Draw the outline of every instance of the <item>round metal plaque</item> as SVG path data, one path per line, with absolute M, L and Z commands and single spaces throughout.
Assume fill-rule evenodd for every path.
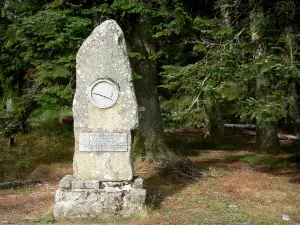
M 108 108 L 112 106 L 116 103 L 119 94 L 119 90 L 117 85 L 111 81 L 104 79 L 100 79 L 102 80 L 98 80 L 91 85 L 90 88 L 90 99 L 93 104 L 98 107 L 103 109 Z

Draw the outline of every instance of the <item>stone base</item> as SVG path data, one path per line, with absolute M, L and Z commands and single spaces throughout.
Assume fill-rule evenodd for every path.
M 140 213 L 143 209 L 146 196 L 146 190 L 142 188 L 142 178 L 137 178 L 132 181 L 120 182 L 103 182 L 95 180 L 76 180 L 70 175 L 66 175 L 60 182 L 60 188 L 56 191 L 54 210 L 54 216 L 57 218 L 61 217 L 80 216 L 80 217 L 108 215 L 120 215 L 127 216 L 136 213 Z

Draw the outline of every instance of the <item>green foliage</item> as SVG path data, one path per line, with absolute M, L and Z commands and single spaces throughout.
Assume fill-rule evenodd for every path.
M 51 110 L 36 110 L 29 119 L 32 129 L 26 134 L 15 134 L 16 145 L 9 148 L 7 145 L 7 139 L 0 136 L 0 182 L 27 179 L 34 179 L 27 176 L 32 173 L 36 169 L 38 165 L 43 164 L 59 163 L 72 160 L 74 149 L 74 145 L 73 126 L 61 125 L 58 121 L 58 117 L 65 115 L 70 115 L 70 108 L 54 108 Z M 51 167 L 46 167 L 47 171 L 42 172 L 43 176 L 52 171 Z
M 295 108 L 295 102 L 291 96 L 292 90 L 291 84 L 299 83 L 300 73 L 299 69 L 300 49 L 299 19 L 298 12 L 300 7 L 298 2 L 291 0 L 264 1 L 263 13 L 259 13 L 257 2 L 240 0 L 222 0 L 196 1 L 176 0 L 172 1 L 160 0 L 145 1 L 129 0 L 99 1 L 68 0 L 34 1 L 25 0 L 0 2 L 1 11 L 0 24 L 0 93 L 1 97 L 0 110 L 5 114 L 5 101 L 13 95 L 17 111 L 12 114 L 21 120 L 26 118 L 19 116 L 34 102 L 34 110 L 40 107 L 45 110 L 53 108 L 70 107 L 75 86 L 75 54 L 85 38 L 89 35 L 94 26 L 109 18 L 116 19 L 125 32 L 125 36 L 130 36 L 138 19 L 146 16 L 149 26 L 142 29 L 149 29 L 153 34 L 157 51 L 154 55 L 149 56 L 152 60 L 157 61 L 161 67 L 160 77 L 162 81 L 159 90 L 166 95 L 160 104 L 166 113 L 165 124 L 171 128 L 186 126 L 201 128 L 204 135 L 210 135 L 215 122 L 222 123 L 222 119 L 215 119 L 221 115 L 227 120 L 237 119 L 246 122 L 254 122 L 260 118 L 266 123 L 275 124 L 279 121 L 293 119 Z M 131 51 L 130 39 L 127 39 L 129 46 L 129 56 L 133 59 L 146 59 L 142 53 Z M 34 96 L 28 98 L 27 91 L 36 88 Z M 141 75 L 133 71 L 134 79 L 144 79 Z M 25 98 L 31 99 L 26 103 Z
M 35 219 L 34 218 L 34 222 L 39 223 L 51 223 L 55 222 L 55 219 L 54 218 L 50 218 L 46 217 L 47 218 L 43 217 L 39 217 Z
M 48 10 L 39 12 L 33 16 L 23 18 L 17 23 L 11 25 L 8 30 L 9 33 L 5 47 L 8 52 L 17 51 L 20 58 L 15 58 L 12 60 L 20 60 L 26 67 L 22 69 L 32 72 L 24 76 L 32 76 L 35 82 L 43 87 L 42 91 L 37 101 L 41 104 L 49 102 L 50 95 L 56 92 L 56 102 L 66 99 L 70 101 L 73 91 L 67 85 L 73 85 L 74 79 L 75 57 L 76 50 L 78 49 L 84 38 L 90 31 L 91 27 L 91 20 L 72 15 L 71 10 L 57 11 Z M 65 100 L 62 105 L 66 105 Z M 52 104 L 54 101 L 50 101 Z
M 21 3 L 10 0 L 6 7 L 2 8 L 3 15 L 10 21 L 6 27 L 6 32 L 0 38 L 3 44 L 0 50 L 1 65 L 0 66 L 0 82 L 3 92 L 2 96 L 4 104 L 6 98 L 10 98 L 12 92 L 16 97 L 14 111 L 11 120 L 18 120 L 16 116 L 25 112 L 28 108 L 28 104 L 35 103 L 30 112 L 39 106 L 44 109 L 56 107 L 71 106 L 75 83 L 75 54 L 85 38 L 91 32 L 92 26 L 92 10 L 88 9 L 79 10 L 83 6 L 73 4 L 69 1 L 54 1 L 50 3 L 47 1 L 23 1 Z M 36 87 L 36 93 L 28 99 L 32 99 L 27 103 L 21 100 L 28 98 L 27 90 Z M 24 102 L 21 105 L 17 102 Z M 21 119 L 26 120 L 27 116 Z
M 72 126 L 62 126 L 59 122 L 59 118 L 66 116 L 72 116 L 72 110 L 70 106 L 66 106 L 62 107 L 55 107 L 47 109 L 41 108 L 34 111 L 29 118 L 29 122 L 36 133 L 36 135 L 45 136 L 49 136 L 50 138 L 54 132 L 56 136 L 64 137 L 66 138 L 73 137 L 73 131 Z
M 124 0 L 106 1 L 102 3 L 96 0 L 92 1 L 59 0 L 45 1 L 32 1 L 26 0 L 21 2 L 15 1 L 6 1 L 1 7 L 2 14 L 1 21 L 7 22 L 3 25 L 0 21 L 1 28 L 5 28 L 5 32 L 0 31 L 0 44 L 1 42 L 0 55 L 1 62 L 0 69 L 0 94 L 3 100 L 0 109 L 5 110 L 5 104 L 6 98 L 10 98 L 10 93 L 14 93 L 17 98 L 23 99 L 26 94 L 26 89 L 37 85 L 38 89 L 31 101 L 36 103 L 35 108 L 40 107 L 45 110 L 49 108 L 58 107 L 71 106 L 75 85 L 75 55 L 84 40 L 91 32 L 94 26 L 98 24 L 102 19 L 111 17 L 115 18 L 126 19 L 123 25 L 128 27 L 131 18 L 142 13 L 150 13 L 151 9 L 142 2 L 134 0 Z M 139 58 L 144 57 L 139 53 L 133 53 L 129 56 Z M 134 79 L 142 79 L 141 75 L 134 73 Z M 20 107 L 15 107 L 16 113 L 21 113 Z
M 282 92 L 278 91 L 280 92 L 275 92 L 270 95 L 268 95 L 258 99 L 251 98 L 251 97 L 246 99 L 246 101 L 242 101 L 240 105 L 242 110 L 240 112 L 240 117 L 242 121 L 252 121 L 257 118 L 262 117 L 266 123 L 273 124 L 280 120 L 281 118 L 285 118 L 287 115 L 287 110 L 286 99 Z
M 25 122 L 30 115 L 33 110 L 34 110 L 36 102 L 35 102 L 34 98 L 36 94 L 38 89 L 36 86 L 33 86 L 29 89 L 27 89 L 27 93 L 22 95 L 21 97 L 15 96 L 10 95 L 6 102 L 7 109 L 5 110 L 1 110 L 0 113 L 0 132 L 4 134 L 7 137 L 9 137 L 20 131 L 26 131 L 25 126 Z
M 222 112 L 229 119 L 237 117 L 244 122 L 254 122 L 262 117 L 265 123 L 275 124 L 280 120 L 293 118 L 294 108 L 291 96 L 291 83 L 299 83 L 299 48 L 297 44 L 299 40 L 295 29 L 291 28 L 293 24 L 298 22 L 294 16 L 298 5 L 293 1 L 279 1 L 274 5 L 268 5 L 264 15 L 255 19 L 257 25 L 251 24 L 249 18 L 253 20 L 254 4 L 241 1 L 219 0 L 214 2 L 216 8 L 211 8 L 212 12 L 207 16 L 201 15 L 201 9 L 183 8 L 184 12 L 180 14 L 186 19 L 181 19 L 181 24 L 185 24 L 185 28 L 177 27 L 179 32 L 173 32 L 173 36 L 162 38 L 163 33 L 169 31 L 163 26 L 159 27 L 163 30 L 155 37 L 163 39 L 164 43 L 176 43 L 174 36 L 181 40 L 176 51 L 176 55 L 173 54 L 174 49 L 166 49 L 163 70 L 160 75 L 164 78 L 164 84 L 159 86 L 168 90 L 172 97 L 162 103 L 163 109 L 169 112 L 169 117 L 165 121 L 170 127 L 186 125 L 201 128 L 205 134 L 210 134 L 213 115 L 211 110 L 215 105 L 219 105 Z M 252 41 L 253 27 L 261 26 L 258 34 L 262 36 L 259 41 Z M 258 57 L 258 49 L 262 47 L 266 43 L 263 55 Z M 172 21 L 178 21 L 175 17 L 169 16 L 169 24 L 173 24 Z
M 236 99 L 236 95 L 240 92 L 233 81 L 234 75 L 237 68 L 236 61 L 238 58 L 237 53 L 237 49 L 233 48 L 235 44 L 229 37 L 234 35 L 232 29 L 227 27 L 219 27 L 217 19 L 206 19 L 198 17 L 193 19 L 192 28 L 194 37 L 188 37 L 184 43 L 187 45 L 193 44 L 191 55 L 187 57 L 198 59 L 195 63 L 184 65 L 181 64 L 164 66 L 161 75 L 168 80 L 167 84 L 160 86 L 166 88 L 173 93 L 173 98 L 162 105 L 166 110 L 172 109 L 171 117 L 179 126 L 186 125 L 194 127 L 201 127 L 206 135 L 209 133 L 211 124 L 209 112 L 216 102 L 222 102 L 229 100 Z M 223 94 L 231 90 L 228 96 Z M 198 37 L 194 36 L 196 34 L 200 35 Z
M 117 12 L 119 11 L 120 15 L 122 13 L 135 14 L 139 14 L 144 13 L 146 9 L 144 4 L 143 3 L 136 0 L 117 0 L 113 1 L 113 2 L 111 6 L 110 6 L 112 11 Z

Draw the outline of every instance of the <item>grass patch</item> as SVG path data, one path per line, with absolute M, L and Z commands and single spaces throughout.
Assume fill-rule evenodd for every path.
M 38 136 L 34 131 L 29 134 L 24 135 L 16 137 L 16 146 L 8 149 L 2 150 L 0 156 L 0 182 L 19 180 L 25 180 L 28 175 L 37 167 L 41 164 L 49 164 L 65 162 L 72 162 L 74 144 L 73 138 L 66 139 L 60 137 L 54 138 L 56 137 L 42 137 Z M 4 145 L 1 142 L 0 145 Z
M 300 184 L 300 178 L 298 179 L 290 179 L 289 182 L 293 184 Z
M 252 156 L 245 155 L 243 156 L 238 156 L 228 155 L 230 156 L 225 156 L 224 159 L 228 161 L 239 161 L 247 163 L 261 165 L 272 166 L 276 166 L 278 162 L 267 158 Z
M 229 213 L 230 211 L 225 203 L 219 202 L 209 202 L 205 204 L 205 207 L 209 209 L 214 211 L 217 214 Z
M 39 223 L 51 223 L 55 222 L 55 219 L 53 218 L 47 218 L 39 217 L 35 219 L 34 218 L 34 222 Z
M 209 166 L 207 170 L 206 171 L 207 174 L 212 176 L 213 177 L 222 177 L 228 175 L 228 171 L 225 171 L 224 169 L 213 166 Z

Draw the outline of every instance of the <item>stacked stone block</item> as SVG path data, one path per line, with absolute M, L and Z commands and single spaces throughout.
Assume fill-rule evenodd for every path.
M 70 175 L 66 175 L 60 182 L 60 188 L 56 191 L 54 213 L 55 217 L 84 216 L 94 216 L 102 214 L 109 214 L 113 215 L 116 214 L 125 216 L 134 213 L 138 213 L 142 211 L 145 202 L 146 190 L 142 188 L 142 178 L 136 178 L 132 181 L 114 182 L 103 182 L 96 180 L 76 180 Z

